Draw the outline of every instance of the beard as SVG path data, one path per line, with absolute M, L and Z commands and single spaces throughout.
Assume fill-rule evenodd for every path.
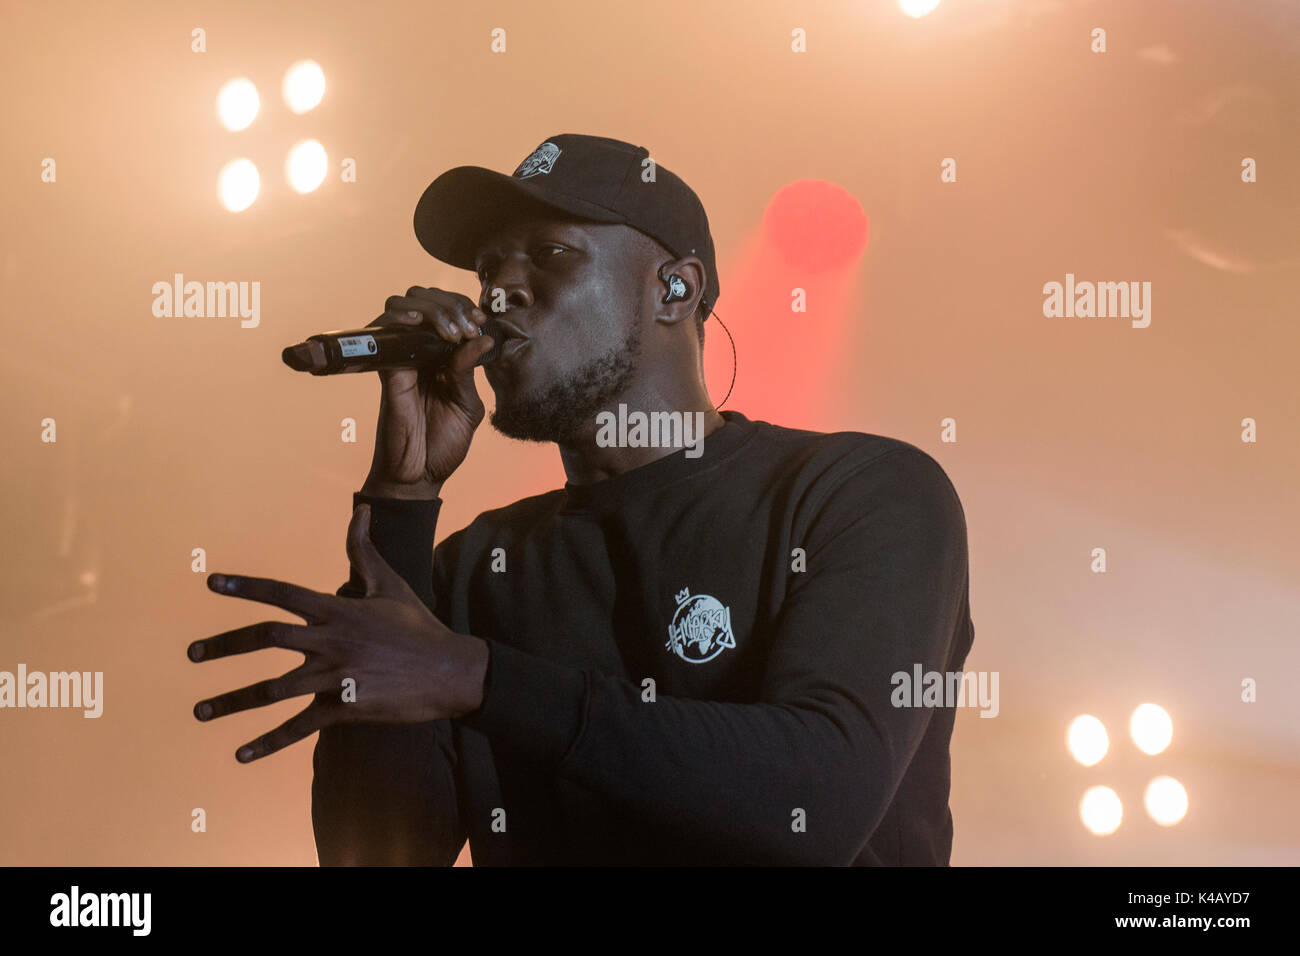
M 633 322 L 621 343 L 602 355 L 596 356 L 565 376 L 530 394 L 500 398 L 489 420 L 493 427 L 507 437 L 528 441 L 564 443 L 573 442 L 596 427 L 596 415 L 609 410 L 614 401 L 627 390 L 637 371 L 640 348 L 640 322 Z

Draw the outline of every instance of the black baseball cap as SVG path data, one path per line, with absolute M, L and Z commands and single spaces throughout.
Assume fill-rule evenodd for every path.
M 672 172 L 655 162 L 653 182 L 642 177 L 649 149 L 611 138 L 577 134 L 560 134 L 549 137 L 520 162 L 511 175 L 476 166 L 457 166 L 438 176 L 421 195 L 414 214 L 415 233 L 423 248 L 440 261 L 473 271 L 481 242 L 496 230 L 523 217 L 554 215 L 557 210 L 579 219 L 627 225 L 653 238 L 675 256 L 695 255 L 703 262 L 707 278 L 703 298 L 710 310 L 720 294 L 714 248 L 705 211 L 696 193 Z

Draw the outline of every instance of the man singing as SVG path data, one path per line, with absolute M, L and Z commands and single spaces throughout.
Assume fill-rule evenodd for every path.
M 421 324 L 459 346 L 447 368 L 384 371 L 375 452 L 348 534 L 353 576 L 334 596 L 247 578 L 225 591 L 295 610 L 311 623 L 204 641 L 197 660 L 271 645 L 303 650 L 308 662 L 287 676 L 199 704 L 212 717 L 305 693 L 317 695 L 309 710 L 239 753 L 252 760 L 320 730 L 314 757 L 313 824 L 321 864 L 453 864 L 468 838 L 475 865 L 948 864 L 953 833 L 948 803 L 954 706 L 898 706 L 893 674 L 960 672 L 972 643 L 965 516 L 954 487 L 933 457 L 901 440 L 857 432 L 818 433 L 715 410 L 703 383 L 703 325 L 721 291 L 706 214 L 695 192 L 638 146 L 603 137 L 563 134 L 544 141 L 510 174 L 458 166 L 432 182 L 415 209 L 416 236 L 436 259 L 478 272 L 480 300 L 428 287 L 391 297 L 374 325 Z M 567 479 L 563 487 L 485 512 L 432 547 L 443 487 L 464 459 L 486 409 L 475 388 L 474 364 L 497 343 L 502 357 L 483 368 L 497 400 L 490 424 L 509 437 L 557 444 Z M 608 422 L 640 412 L 673 441 L 634 440 Z M 503 344 L 480 332 L 490 314 L 506 330 Z M 351 676 L 356 697 L 340 702 L 339 684 Z

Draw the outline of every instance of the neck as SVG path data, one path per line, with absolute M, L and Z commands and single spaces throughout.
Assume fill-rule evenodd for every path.
M 702 384 L 696 380 L 683 388 L 670 390 L 653 388 L 631 389 L 616 400 L 581 435 L 558 445 L 568 482 L 575 484 L 588 484 L 604 480 L 637 468 L 693 445 L 725 424 L 725 419 L 714 408 Z

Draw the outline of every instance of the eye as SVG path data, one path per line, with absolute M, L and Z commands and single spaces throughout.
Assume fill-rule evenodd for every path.
M 566 247 L 553 243 L 547 243 L 535 247 L 533 258 L 537 260 L 552 258 L 556 252 L 567 252 Z M 476 274 L 481 283 L 488 279 L 494 260 L 488 257 L 476 269 Z

